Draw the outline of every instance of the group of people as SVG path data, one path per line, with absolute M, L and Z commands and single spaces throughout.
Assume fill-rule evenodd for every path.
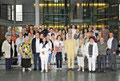
M 39 70 L 42 72 L 46 71 L 47 72 L 52 69 L 51 66 L 51 64 L 56 64 L 56 70 L 62 70 L 62 66 L 63 64 L 67 64 L 68 66 L 68 70 L 75 70 L 75 62 L 74 64 L 75 59 L 77 59 L 78 69 L 77 71 L 82 71 L 84 72 L 88 67 L 88 71 L 91 72 L 95 72 L 96 70 L 96 68 L 98 68 L 97 70 L 98 72 L 102 71 L 106 72 L 107 63 L 106 62 L 108 56 L 108 68 L 115 71 L 117 70 L 116 60 L 116 56 L 118 44 L 116 38 L 115 40 L 114 36 L 112 32 L 109 32 L 109 30 L 105 28 L 105 25 L 102 25 L 102 27 L 99 31 L 95 25 L 93 28 L 83 29 L 75 28 L 75 25 L 72 25 L 72 28 L 67 28 L 67 26 L 64 27 L 64 29 L 60 29 L 60 30 L 53 28 L 49 28 L 45 29 L 45 27 L 43 24 L 41 28 L 34 27 L 31 25 L 26 25 L 26 27 L 21 29 L 23 30 L 20 32 L 18 32 L 18 28 L 16 26 L 15 29 L 8 28 L 8 31 L 5 36 L 7 38 L 6 39 L 3 43 L 2 48 L 3 56 L 5 57 L 6 61 L 6 70 L 10 70 L 11 68 L 12 59 L 16 57 L 18 58 L 18 67 L 22 67 L 22 71 L 25 72 L 27 68 L 30 72 L 32 70 L 32 66 L 34 67 L 33 70 Z

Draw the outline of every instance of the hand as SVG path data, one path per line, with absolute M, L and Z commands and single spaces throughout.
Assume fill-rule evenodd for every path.
M 43 56 L 45 54 L 43 50 L 42 52 Z
M 22 54 L 22 57 L 25 58 L 25 56 L 26 55 Z
M 113 55 L 117 54 L 115 53 L 117 52 L 113 52 Z
M 3 56 L 5 56 L 5 53 L 3 53 Z
M 85 55 L 83 55 L 83 58 L 85 58 Z
M 77 54 L 75 54 L 75 59 L 77 56 Z

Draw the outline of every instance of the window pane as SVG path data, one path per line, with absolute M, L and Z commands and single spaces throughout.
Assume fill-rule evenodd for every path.
M 23 11 L 22 6 L 23 5 L 16 5 L 16 21 L 23 21 L 23 16 L 22 9 Z M 12 5 L 12 20 L 14 20 L 14 5 Z

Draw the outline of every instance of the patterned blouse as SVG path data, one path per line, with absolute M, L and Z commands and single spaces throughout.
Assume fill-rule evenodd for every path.
M 30 42 L 27 44 L 23 42 L 22 44 L 21 42 L 20 49 L 23 53 L 22 56 L 24 58 L 31 58 L 32 52 L 31 47 L 31 43 Z

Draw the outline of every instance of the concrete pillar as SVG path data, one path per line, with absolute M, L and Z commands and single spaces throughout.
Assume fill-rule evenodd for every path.
M 40 20 L 39 22 L 40 18 L 39 20 L 39 13 L 40 15 L 39 10 L 39 0 L 35 0 L 35 5 L 36 3 L 35 10 L 35 26 L 39 28 L 39 24 Z
M 14 29 L 16 26 L 16 0 L 13 0 L 14 10 Z

